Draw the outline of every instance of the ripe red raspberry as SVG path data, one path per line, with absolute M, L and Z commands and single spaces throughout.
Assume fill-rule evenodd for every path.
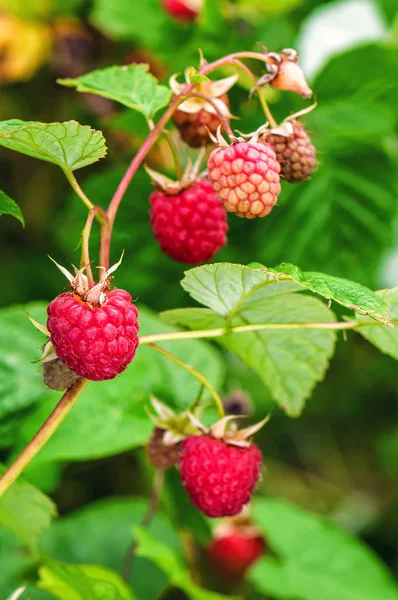
M 50 389 L 57 391 L 64 391 L 78 379 L 78 375 L 66 366 L 60 359 L 56 359 L 43 363 L 43 380 L 45 385 Z
M 159 427 L 155 427 L 154 431 L 148 441 L 146 448 L 149 461 L 154 468 L 164 470 L 178 463 L 180 454 L 180 443 L 169 445 L 165 443 L 164 438 L 165 430 Z
M 202 3 L 202 0 L 162 0 L 162 4 L 165 11 L 173 18 L 178 21 L 186 21 L 184 22 L 194 21 L 197 17 L 200 11 Z
M 252 566 L 264 553 L 266 548 L 263 537 L 256 531 L 246 531 L 245 529 L 233 528 L 231 527 L 214 539 L 207 550 L 211 562 L 216 571 L 223 577 L 242 578 L 248 568 Z
M 226 233 L 228 228 L 225 210 L 216 195 L 210 182 L 206 180 L 201 180 L 173 194 L 158 189 L 150 195 L 150 218 L 153 231 L 162 251 L 171 258 L 183 263 L 198 264 L 211 260 L 219 249 L 226 244 Z
M 98 306 L 86 302 L 75 293 L 71 292 L 62 293 L 51 302 L 47 309 L 48 316 L 47 327 L 51 335 L 51 340 L 57 355 L 67 366 L 81 377 L 96 381 L 111 379 L 125 370 L 129 363 L 133 360 L 138 344 L 138 332 L 139 326 L 137 321 L 138 309 L 131 303 L 132 299 L 129 293 L 120 289 L 115 289 L 106 294 L 106 301 Z
M 186 112 L 181 109 L 177 109 L 173 116 L 173 121 L 178 129 L 182 139 L 186 144 L 193 148 L 197 148 L 209 144 L 213 143 L 208 133 L 215 135 L 221 123 L 219 116 L 215 113 L 208 110 L 209 104 L 197 112 Z M 223 104 L 227 113 L 229 110 L 229 101 L 227 93 L 218 98 Z
M 217 517 L 232 516 L 238 514 L 249 501 L 260 476 L 261 453 L 258 447 L 253 444 L 246 447 L 238 447 L 213 438 L 207 435 L 189 436 L 182 443 L 182 451 L 180 463 L 180 470 L 182 482 L 188 493 L 193 504 L 208 517 Z
M 277 159 L 281 166 L 281 177 L 286 180 L 292 183 L 296 183 L 306 180 L 314 172 L 316 165 L 316 150 L 312 143 L 310 138 L 304 127 L 303 123 L 297 120 L 292 120 L 286 124 L 290 123 L 292 128 L 291 134 L 287 136 L 267 131 L 260 137 L 259 142 L 270 145 L 276 154 Z
M 276 202 L 281 189 L 279 178 L 280 166 L 276 159 L 276 155 L 270 146 L 252 142 L 239 142 L 227 147 L 219 147 L 211 152 L 208 162 L 208 171 L 209 177 L 218 196 L 223 203 L 227 211 L 234 212 L 237 216 L 249 218 L 263 217 L 270 213 Z

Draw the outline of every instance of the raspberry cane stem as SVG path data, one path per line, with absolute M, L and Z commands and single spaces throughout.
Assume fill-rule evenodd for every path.
M 161 469 L 157 469 L 154 476 L 151 497 L 145 514 L 139 526 L 146 529 L 148 529 L 156 513 L 160 501 L 160 497 L 163 489 L 164 481 L 164 475 L 165 471 Z M 136 541 L 133 541 L 128 548 L 124 562 L 122 573 L 123 578 L 127 583 L 129 582 L 137 545 Z
M 183 368 L 190 373 L 197 379 L 208 389 L 212 396 L 220 416 L 222 419 L 225 415 L 225 412 L 221 398 L 212 385 L 205 376 L 197 371 L 192 367 L 188 365 L 181 360 L 177 357 L 166 350 L 150 342 L 147 342 L 147 345 L 154 349 L 168 358 Z
M 80 378 L 72 384 L 64 394 L 59 402 L 42 426 L 28 444 L 5 472 L 0 479 L 0 498 L 19 476 L 25 468 L 38 453 L 51 437 L 56 430 L 66 417 L 74 405 L 79 396 L 88 382 L 88 380 Z
M 147 138 L 132 160 L 115 193 L 111 201 L 107 210 L 108 222 L 104 224 L 101 233 L 101 248 L 100 252 L 101 260 L 101 265 L 108 269 L 109 267 L 111 238 L 114 223 L 119 206 L 130 183 L 135 174 L 154 144 L 162 133 L 164 128 L 179 106 L 194 90 L 194 84 L 187 84 L 180 94 L 176 97 L 151 131 Z M 234 64 L 235 59 L 245 58 L 257 60 L 267 64 L 267 54 L 254 52 L 238 52 L 226 56 L 211 63 L 202 65 L 199 70 L 200 75 L 206 75 L 219 68 L 227 64 Z M 87 198 L 86 204 L 91 209 L 93 206 Z M 67 175 L 72 186 L 76 185 L 79 187 L 75 179 L 75 185 Z M 84 194 L 81 189 L 79 195 Z

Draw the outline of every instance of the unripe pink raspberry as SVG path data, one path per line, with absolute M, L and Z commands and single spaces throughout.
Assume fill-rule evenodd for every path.
M 276 203 L 281 190 L 279 174 L 280 166 L 273 151 L 270 146 L 249 141 L 235 143 L 227 147 L 220 146 L 211 152 L 208 162 L 208 171 L 209 177 L 218 196 L 223 203 L 227 211 L 234 212 L 237 216 L 251 219 L 268 215 Z
M 159 188 L 150 195 L 150 218 L 153 231 L 162 251 L 171 258 L 182 263 L 199 264 L 211 260 L 220 248 L 224 246 L 227 240 L 226 235 L 228 228 L 225 210 L 216 195 L 210 182 L 206 180 L 197 181 L 187 188 L 173 194 L 169 194 Z
M 207 435 L 188 436 L 182 443 L 180 466 L 181 479 L 193 504 L 207 516 L 212 518 L 237 515 L 250 500 L 260 475 L 261 454 L 259 448 L 252 443 L 246 447 L 238 447 Z
M 51 302 L 47 310 L 48 316 L 47 327 L 51 335 L 51 340 L 57 355 L 67 366 L 81 377 L 96 381 L 111 379 L 123 372 L 133 359 L 138 345 L 138 310 L 132 303 L 132 299 L 129 293 L 120 289 L 115 289 L 107 294 L 107 299 L 103 304 L 96 306 L 82 300 L 76 293 L 70 292 L 62 293 Z

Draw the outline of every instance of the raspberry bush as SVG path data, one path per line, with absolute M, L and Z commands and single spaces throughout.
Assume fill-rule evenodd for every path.
M 307 76 L 312 64 L 304 49 L 302 62 L 294 47 L 294 30 L 311 32 L 313 10 L 287 2 L 269 9 L 263 3 L 150 0 L 146 3 L 94 0 L 91 6 L 82 3 L 4 4 L 0 20 L 4 51 L 0 73 L 5 99 L 0 127 L 4 180 L 0 194 L 3 260 L 0 375 L 0 600 L 116 600 L 258 598 L 296 600 L 398 600 L 398 589 L 393 577 L 398 555 L 390 541 L 398 531 L 394 508 L 397 447 L 393 405 L 396 392 L 394 360 L 398 360 L 398 295 L 391 272 L 380 260 L 392 241 L 397 210 L 395 190 L 396 48 L 372 43 L 332 57 L 315 78 Z M 318 12 L 329 22 L 336 7 L 319 2 Z

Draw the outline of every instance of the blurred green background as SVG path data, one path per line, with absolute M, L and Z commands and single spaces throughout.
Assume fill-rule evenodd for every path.
M 248 222 L 229 216 L 229 242 L 215 260 L 244 263 L 257 260 L 271 267 L 283 261 L 357 281 L 374 289 L 398 286 L 397 167 L 398 145 L 398 14 L 395 0 L 351 0 L 335 2 L 308 0 L 264 0 L 208 1 L 197 24 L 175 23 L 161 8 L 158 0 L 0 0 L 0 120 L 15 118 L 48 122 L 73 119 L 103 131 L 108 145 L 108 158 L 75 174 L 92 202 L 106 206 L 134 152 L 146 136 L 146 125 L 140 116 L 101 98 L 79 94 L 56 84 L 56 77 L 76 77 L 97 67 L 147 61 L 153 74 L 163 82 L 198 61 L 198 47 L 209 61 L 233 51 L 258 49 L 257 42 L 276 52 L 290 46 L 299 50 L 301 63 L 319 106 L 304 119 L 319 153 L 319 169 L 309 182 L 284 186 L 279 202 L 269 217 Z M 291 419 L 275 408 L 270 423 L 258 437 L 268 468 L 259 493 L 284 498 L 323 514 L 364 539 L 398 575 L 398 383 L 396 363 L 358 336 L 341 337 L 325 382 L 319 384 L 300 419 Z M 1 188 L 20 205 L 26 221 L 25 229 L 9 216 L 0 217 L 0 306 L 51 300 L 64 286 L 64 281 L 47 257 L 47 253 L 65 266 L 79 261 L 78 241 L 87 211 L 70 189 L 59 168 L 3 149 L 0 154 Z M 126 428 L 126 442 L 112 443 L 120 434 L 119 423 L 101 439 L 103 423 L 115 409 L 128 418 L 130 407 L 123 413 L 124 383 L 116 384 L 110 397 L 92 392 L 84 430 L 74 445 L 75 422 L 26 477 L 53 497 L 61 516 L 111 496 L 148 495 L 152 475 L 140 448 L 149 432 L 142 406 L 149 386 L 175 405 L 184 406 L 185 383 L 163 384 L 158 362 L 144 354 L 142 379 L 159 370 L 152 384 L 140 386 L 139 410 L 130 426 L 143 428 L 137 438 Z M 125 249 L 124 263 L 117 273 L 117 285 L 128 289 L 140 303 L 156 311 L 192 304 L 179 284 L 185 268 L 162 255 L 152 235 L 148 219 L 149 177 L 141 170 L 128 191 L 117 219 L 112 250 L 113 263 Z M 42 422 L 55 397 L 29 379 L 35 367 L 10 366 L 6 353 L 15 345 L 28 364 L 38 356 L 40 339 L 28 324 L 15 326 L 15 314 L 23 315 L 24 307 L 19 313 L 3 311 L 0 332 L 3 341 L 0 362 L 0 444 L 2 461 L 7 462 Z M 182 353 L 186 361 L 209 372 L 227 394 L 241 389 L 251 398 L 253 417 L 262 417 L 273 405 L 258 377 L 234 357 L 209 346 L 194 345 Z M 5 599 L 30 563 L 22 554 L 13 559 L 14 540 L 0 534 L 0 597 Z M 230 94 L 232 112 L 240 118 L 233 125 L 246 133 L 255 130 L 264 120 L 257 100 L 248 101 L 248 84 L 242 79 Z M 73 549 L 73 533 L 61 519 L 59 537 L 50 533 L 43 547 L 56 558 L 78 562 L 101 562 L 101 557 Z M 278 121 L 310 104 L 295 95 L 267 90 L 268 103 Z M 172 160 L 162 143 L 150 155 L 151 166 L 173 175 Z M 117 568 L 121 559 L 115 544 L 102 563 Z M 91 450 L 90 421 L 94 414 L 98 449 Z M 167 522 L 157 525 L 163 539 L 171 539 Z M 141 598 L 157 597 L 143 585 L 136 593 Z M 118 504 L 112 514 L 123 530 L 122 510 Z M 160 331 L 148 312 L 146 330 Z M 133 520 L 146 505 L 140 500 Z M 95 544 L 104 544 L 98 532 Z

